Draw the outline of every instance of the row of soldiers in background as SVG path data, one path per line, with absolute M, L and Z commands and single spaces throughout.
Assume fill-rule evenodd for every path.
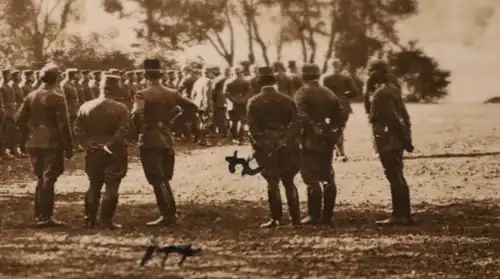
M 246 138 L 246 104 L 250 98 L 260 92 L 260 86 L 255 75 L 257 67 L 244 62 L 240 66 L 231 68 L 209 67 L 202 69 L 186 66 L 180 71 L 166 70 L 161 82 L 167 87 L 175 89 L 183 96 L 195 102 L 203 113 L 182 114 L 176 121 L 173 130 L 176 138 L 197 142 L 202 146 L 210 145 L 208 139 L 215 135 L 225 138 L 232 138 L 234 143 L 243 143 Z M 15 112 L 26 95 L 40 85 L 39 71 L 2 70 L 0 84 L 0 110 L 5 112 L 0 117 L 0 160 L 9 160 L 26 157 L 25 143 L 27 139 L 27 127 L 17 127 L 14 121 Z M 59 86 L 66 99 L 71 125 L 75 121 L 78 109 L 84 102 L 94 99 L 99 95 L 99 84 L 103 73 L 113 74 L 121 77 L 122 96 L 117 98 L 131 110 L 135 93 L 146 88 L 148 83 L 144 76 L 144 70 L 125 71 L 116 69 L 101 71 L 66 69 L 60 76 Z M 332 71 L 325 73 L 319 81 L 336 94 L 348 112 L 352 112 L 349 99 L 360 94 L 352 79 L 342 70 L 342 66 L 338 60 L 332 60 L 331 65 Z M 299 88 L 304 84 L 295 61 L 289 61 L 287 70 L 281 61 L 274 63 L 272 68 L 276 79 L 276 86 L 279 92 L 292 97 Z M 337 156 L 343 160 L 347 159 L 344 150 L 344 139 L 342 135 L 337 145 Z M 75 151 L 81 151 L 82 147 L 76 144 Z

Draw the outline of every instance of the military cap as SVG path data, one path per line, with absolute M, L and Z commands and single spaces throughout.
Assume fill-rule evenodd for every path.
M 11 75 L 21 74 L 20 73 L 22 72 L 20 70 L 14 69 L 11 71 Z
M 1 70 L 1 72 L 3 76 L 10 75 L 11 74 L 11 70 L 9 69 L 5 69 Z
M 135 71 L 127 71 L 125 74 L 128 76 L 132 76 L 135 75 Z
M 138 74 L 144 74 L 144 70 L 136 70 L 135 73 Z
M 321 71 L 318 65 L 314 64 L 304 64 L 302 67 L 301 72 L 303 76 L 317 76 L 321 75 Z
M 91 74 L 91 70 L 85 69 L 80 71 L 82 72 L 81 73 L 85 75 L 89 74 L 90 72 Z
M 262 67 L 258 67 L 257 72 L 257 76 L 262 77 L 274 77 L 274 73 L 272 68 L 268 66 L 264 66 Z
M 33 75 L 34 73 L 34 71 L 32 70 L 26 70 L 22 71 L 22 74 L 25 76 Z
M 278 61 L 277 61 L 273 63 L 273 69 L 278 70 L 278 69 L 281 70 L 285 70 L 285 68 L 282 62 Z
M 288 63 L 288 67 L 290 68 L 294 68 L 298 65 L 296 65 L 296 61 L 294 60 L 289 60 Z
M 242 62 L 241 60 L 240 65 L 244 67 L 247 66 L 251 65 L 249 61 L 245 60 L 243 61 Z
M 117 75 L 113 75 L 109 74 L 110 75 L 104 75 L 102 80 L 101 83 L 101 87 L 105 90 L 113 90 L 119 88 L 121 80 L 121 77 Z
M 73 73 L 77 73 L 78 71 L 78 69 L 74 68 L 69 68 L 65 70 L 64 73 L 68 75 L 68 74 Z
M 58 76 L 59 74 L 59 68 L 56 64 L 52 63 L 48 63 L 39 71 L 40 79 L 43 79 L 48 76 L 53 75 Z
M 369 69 L 369 73 L 376 73 L 374 72 L 381 73 L 387 73 L 389 70 L 389 66 L 387 62 L 381 59 L 376 59 L 371 61 L 370 61 L 368 69 Z
M 161 61 L 157 59 L 145 59 L 143 62 L 143 69 L 147 71 L 161 71 Z
M 175 71 L 173 70 L 170 70 L 166 71 L 166 74 L 175 74 Z
M 96 71 L 92 71 L 91 74 L 94 75 L 100 75 L 102 72 L 98 70 Z

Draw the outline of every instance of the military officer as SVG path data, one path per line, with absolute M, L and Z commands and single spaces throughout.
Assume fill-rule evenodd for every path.
M 242 68 L 236 67 L 233 70 L 233 77 L 227 80 L 224 89 L 224 95 L 228 101 L 228 105 L 227 109 L 229 117 L 230 125 L 229 129 L 234 142 L 237 143 L 242 143 L 244 139 L 244 127 L 246 124 L 246 106 L 248 100 L 252 94 L 252 89 L 249 81 L 243 76 Z
M 304 81 L 304 86 L 298 90 L 295 96 L 295 100 L 298 110 L 299 118 L 303 129 L 301 159 L 300 159 L 302 179 L 307 186 L 308 204 L 308 216 L 302 220 L 302 224 L 315 224 L 319 223 L 330 224 L 332 220 L 337 192 L 332 165 L 334 146 L 344 127 L 346 119 L 346 115 L 340 103 L 339 98 L 328 89 L 320 85 L 318 81 L 320 74 L 320 69 L 317 65 L 311 64 L 305 64 L 302 68 L 302 77 Z
M 2 141 L 3 145 L 0 152 L 2 157 L 6 160 L 10 160 L 14 159 L 17 154 L 18 134 L 18 128 L 15 122 L 15 116 L 18 105 L 18 98 L 16 94 L 11 85 L 13 83 L 11 74 L 11 70 L 6 69 L 2 71 L 3 80 L 3 84 L 0 90 L 3 98 L 5 110 L 5 116 L 3 126 L 3 137 Z
M 27 95 L 17 114 L 17 123 L 20 125 L 28 125 L 29 129 L 29 138 L 26 144 L 33 170 L 37 178 L 37 183 L 35 193 L 35 221 L 37 227 L 47 227 L 60 226 L 63 224 L 53 218 L 54 202 L 55 193 L 54 192 L 55 184 L 59 176 L 63 173 L 64 167 L 64 158 L 70 159 L 73 155 L 73 144 L 67 114 L 67 108 L 64 96 L 59 93 L 58 85 L 59 69 L 55 64 L 47 64 L 40 72 L 41 86 Z
M 403 173 L 403 151 L 412 152 L 414 148 L 412 144 L 411 129 L 411 123 L 404 102 L 402 101 L 400 89 L 394 85 L 390 78 L 389 67 L 385 61 L 380 60 L 374 63 L 372 77 L 378 85 L 373 94 L 370 107 L 369 117 L 375 141 L 379 154 L 379 158 L 384 169 L 384 173 L 390 184 L 393 211 L 391 218 L 377 222 L 380 224 L 398 224 L 409 225 L 413 223 L 411 209 L 409 187 Z
M 25 96 L 34 90 L 33 85 L 35 81 L 34 74 L 35 73 L 31 70 L 24 70 L 23 73 L 23 82 L 21 87 Z
M 273 69 L 275 73 L 276 83 L 277 88 L 279 92 L 288 96 L 293 97 L 292 81 L 291 80 L 286 73 L 286 70 L 282 62 L 275 62 L 273 65 Z
M 298 122 L 296 106 L 291 98 L 277 91 L 274 85 L 276 81 L 271 67 L 259 67 L 258 72 L 259 82 L 262 87 L 261 92 L 250 99 L 248 103 L 248 120 L 250 135 L 255 157 L 259 165 L 263 168 L 261 174 L 267 182 L 267 190 L 271 216 L 271 220 L 260 226 L 264 228 L 276 227 L 282 219 L 282 204 L 279 187 L 280 180 L 284 186 L 292 224 L 296 225 L 300 224 L 300 213 L 297 189 L 294 183 L 294 179 L 300 168 L 299 160 L 300 154 L 299 141 L 300 127 Z
M 82 103 L 80 97 L 79 91 L 77 87 L 78 69 L 70 68 L 65 70 L 65 79 L 61 83 L 61 88 L 66 100 L 71 130 L 74 126 L 74 125 L 79 107 Z M 79 151 L 83 150 L 80 144 L 75 144 L 75 150 Z
M 82 70 L 81 73 L 82 76 L 80 82 L 80 87 L 82 92 L 81 97 L 84 98 L 80 101 L 83 103 L 91 100 L 97 97 L 98 96 L 93 94 L 95 93 L 92 91 L 90 82 L 92 78 L 90 70 Z
M 93 78 L 90 84 L 90 87 L 94 96 L 96 97 L 100 95 L 100 89 L 99 89 L 102 73 L 101 71 L 92 71 L 91 74 Z
M 88 176 L 90 184 L 85 199 L 85 206 L 86 226 L 90 228 L 94 227 L 96 221 L 101 195 L 101 189 L 105 184 L 105 188 L 100 215 L 101 224 L 106 228 L 113 229 L 121 228 L 120 224 L 116 224 L 112 221 L 118 202 L 118 189 L 122 180 L 126 174 L 128 165 L 126 139 L 129 133 L 130 119 L 128 108 L 123 104 L 113 99 L 120 97 L 123 93 L 118 92 L 120 88 L 120 76 L 106 75 L 102 81 L 101 93 L 96 99 L 86 102 L 80 107 L 75 124 L 75 135 L 83 144 L 86 151 L 85 161 L 85 170 Z
M 175 91 L 167 88 L 160 84 L 160 80 L 162 76 L 161 65 L 160 61 L 155 59 L 146 59 L 143 64 L 145 75 L 150 82 L 149 88 L 136 93 L 134 105 L 132 111 L 132 115 L 139 134 L 139 146 L 140 156 L 146 178 L 153 187 L 161 217 L 156 220 L 147 224 L 151 226 L 166 225 L 176 224 L 176 206 L 170 183 L 173 176 L 175 159 L 174 139 L 170 128 L 173 116 L 178 114 L 177 106 L 181 107 L 184 111 L 197 111 L 198 107 L 191 101 L 181 96 Z

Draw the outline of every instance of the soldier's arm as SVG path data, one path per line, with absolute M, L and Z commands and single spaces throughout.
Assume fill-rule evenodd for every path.
M 31 113 L 29 101 L 28 97 L 25 97 L 21 105 L 16 114 L 16 123 L 20 126 L 26 126 L 30 118 Z M 3 104 L 2 102 L 0 110 L 3 110 Z M 0 120 L 4 118 L 0 118 L 0 119 Z M 3 113 L 0 113 L 1 114 L 3 115 Z M 4 99 L 2 98 L 0 98 L 0 99 Z
M 398 101 L 400 104 L 402 117 L 405 125 L 406 125 L 408 129 L 411 129 L 411 124 L 410 117 L 405 104 L 404 100 L 403 100 L 401 92 L 398 92 L 397 97 Z
M 305 125 L 310 124 L 308 125 L 316 126 L 316 125 L 309 116 L 308 111 L 308 105 L 306 101 L 305 91 L 302 90 L 298 90 L 295 96 L 295 102 L 297 109 L 297 113 L 298 121 L 303 125 Z
M 63 96 L 52 94 L 47 98 L 47 102 L 53 109 L 51 110 L 55 113 L 57 124 L 64 148 L 68 152 L 72 152 L 73 148 L 73 140 L 70 128 L 69 122 L 68 111 L 65 99 Z
M 353 77 L 349 75 L 347 76 L 346 77 L 346 81 L 348 85 L 349 89 L 348 93 L 346 94 L 348 98 L 353 98 L 359 95 L 360 95 L 360 91 Z
M 121 116 L 117 126 L 118 127 L 117 129 L 110 140 L 106 143 L 106 146 L 110 147 L 112 150 L 113 146 L 115 146 L 125 142 L 130 130 L 130 116 L 129 116 L 127 107 L 123 104 L 121 107 Z
M 372 120 L 387 124 L 391 127 L 399 127 L 400 122 L 396 108 L 394 104 L 394 97 L 388 92 L 386 92 L 387 88 L 381 88 L 374 93 L 372 106 L 371 107 L 371 116 Z
M 254 99 L 250 99 L 247 105 L 247 118 L 250 136 L 256 144 L 263 142 L 264 138 L 264 134 L 261 128 L 258 112 L 255 104 Z
M 234 104 L 236 101 L 236 100 L 232 94 L 231 81 L 226 81 L 225 85 L 224 86 L 224 91 L 223 89 L 224 95 L 225 95 L 227 100 L 228 100 Z
M 181 94 L 176 94 L 176 105 L 180 106 L 183 110 L 193 111 L 197 111 L 199 109 L 197 105 L 192 101 L 187 98 L 180 95 Z

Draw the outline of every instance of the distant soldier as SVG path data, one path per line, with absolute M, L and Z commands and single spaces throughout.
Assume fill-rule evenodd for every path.
M 71 130 L 73 128 L 76 120 L 77 114 L 79 108 L 82 103 L 80 99 L 80 95 L 77 87 L 78 71 L 79 70 L 72 68 L 66 69 L 65 74 L 66 78 L 61 84 L 61 88 L 66 100 Z M 81 151 L 84 149 L 78 144 L 74 147 L 77 151 Z
M 177 88 L 179 89 L 179 93 L 186 97 L 189 99 L 193 98 L 192 97 L 192 92 L 194 84 L 195 83 L 197 79 L 194 75 L 193 70 L 189 67 L 186 66 L 184 69 L 184 74 L 185 72 L 184 78 L 181 82 L 181 85 Z
M 252 96 L 253 96 L 260 93 L 261 89 L 261 86 L 258 80 L 259 80 L 257 74 L 258 67 L 255 65 L 251 65 L 250 68 L 251 74 L 248 78 L 249 81 L 252 89 L 251 92 Z
M 92 100 L 98 96 L 99 95 L 94 95 L 94 92 L 92 91 L 90 82 L 92 78 L 90 70 L 82 70 L 81 73 L 80 87 L 82 91 L 81 97 L 84 98 L 80 101 L 83 103 Z
M 124 74 L 126 75 L 126 79 L 124 83 L 124 86 L 129 97 L 133 102 L 135 94 L 138 90 L 138 88 L 136 82 L 136 76 L 134 72 L 135 71 L 128 71 Z M 129 107 L 129 111 L 132 107 L 132 102 Z
M 184 78 L 184 72 L 181 70 L 177 70 L 176 73 L 176 88 L 179 88 L 181 85 Z
M 237 143 L 242 143 L 244 139 L 244 129 L 246 124 L 246 108 L 248 99 L 252 96 L 252 89 L 250 83 L 243 75 L 242 69 L 236 66 L 233 70 L 233 77 L 227 80 L 224 91 L 228 104 L 227 108 L 230 122 L 230 132 L 234 142 Z
M 100 95 L 100 90 L 99 88 L 101 80 L 102 72 L 100 71 L 92 71 L 91 74 L 93 78 L 89 84 L 90 84 L 90 87 L 94 97 L 95 95 L 96 97 Z
M 12 86 L 13 82 L 12 79 L 11 70 L 2 70 L 3 84 L 0 90 L 3 98 L 5 111 L 5 116 L 3 126 L 3 137 L 2 141 L 3 145 L 0 152 L 2 157 L 6 160 L 10 160 L 15 159 L 16 156 L 19 156 L 18 152 L 19 134 L 18 128 L 15 122 L 15 117 L 16 111 L 18 107 L 18 95 L 14 90 Z
M 331 62 L 332 72 L 324 74 L 320 79 L 320 84 L 326 87 L 332 91 L 340 100 L 344 110 L 349 114 L 353 113 L 350 102 L 350 99 L 361 94 L 354 81 L 351 76 L 346 73 L 342 73 L 342 66 L 340 60 L 334 58 Z M 345 145 L 344 147 L 345 137 L 343 133 L 337 142 L 336 146 L 339 153 L 338 155 L 342 161 L 346 161 L 347 157 L 345 153 Z
M 291 97 L 293 96 L 292 83 L 291 79 L 290 79 L 286 73 L 286 70 L 282 62 L 275 62 L 273 65 L 273 69 L 275 73 L 276 82 L 277 90 L 283 94 L 284 94 Z
M 175 71 L 171 70 L 170 70 L 166 72 L 166 79 L 165 86 L 170 88 L 172 89 L 176 89 L 176 78 Z
M 213 100 L 214 78 L 214 69 L 209 67 L 204 70 L 204 76 L 198 79 L 194 84 L 192 94 L 193 102 L 198 106 L 199 110 L 198 117 L 199 125 L 200 129 L 198 135 L 198 142 L 200 146 L 208 146 L 209 144 L 207 138 L 213 128 Z
M 248 103 L 248 119 L 250 135 L 255 157 L 259 166 L 263 167 L 261 174 L 267 182 L 267 188 L 268 198 L 271 215 L 271 220 L 261 225 L 262 229 L 278 226 L 282 218 L 282 204 L 279 186 L 280 180 L 284 186 L 292 223 L 297 226 L 300 222 L 300 210 L 297 189 L 294 183 L 294 179 L 300 168 L 299 160 L 300 156 L 299 140 L 300 128 L 297 117 L 297 111 L 293 99 L 277 91 L 275 87 L 275 77 L 270 67 L 261 67 L 258 71 L 259 82 L 262 86 L 261 92 L 250 99 Z
M 302 88 L 298 90 L 295 96 L 295 100 L 303 130 L 302 140 L 301 169 L 301 175 L 304 182 L 307 186 L 308 203 L 308 217 L 302 220 L 302 224 L 318 224 L 316 223 L 331 224 L 337 193 L 332 164 L 335 143 L 342 132 L 346 121 L 346 114 L 343 110 L 339 98 L 328 89 L 320 85 L 318 81 L 320 74 L 320 69 L 317 65 L 311 64 L 305 64 L 302 69 L 302 76 L 305 84 Z
M 147 81 L 145 78 L 145 74 L 144 70 L 137 70 L 136 73 L 136 82 L 138 89 L 139 90 L 143 90 L 149 87 L 147 85 Z
M 386 62 L 379 60 L 373 66 L 372 78 L 376 79 L 378 86 L 373 95 L 369 117 L 375 141 L 379 154 L 379 158 L 384 169 L 384 173 L 390 184 L 393 209 L 391 218 L 377 222 L 380 224 L 399 224 L 408 225 L 413 223 L 410 200 L 409 187 L 404 176 L 403 155 L 404 151 L 413 152 L 411 132 L 411 123 L 404 103 L 401 97 L 400 89 L 392 83 L 390 79 L 389 68 Z
M 24 70 L 22 74 L 23 76 L 23 81 L 21 85 L 21 88 L 24 94 L 24 97 L 34 90 L 33 83 L 34 85 L 35 80 L 34 76 L 34 72 L 31 70 Z
M 220 136 L 227 136 L 228 130 L 228 122 L 226 117 L 227 113 L 227 106 L 226 97 L 223 92 L 225 83 L 229 78 L 230 74 L 230 68 L 226 68 L 224 71 L 224 74 L 216 78 L 213 93 L 214 115 L 214 123 Z
M 132 116 L 136 125 L 139 135 L 139 146 L 140 156 L 146 178 L 153 187 L 156 198 L 159 211 L 161 215 L 160 218 L 147 224 L 148 226 L 169 225 L 176 223 L 176 206 L 170 183 L 174 173 L 175 152 L 174 145 L 174 139 L 170 128 L 173 115 L 178 113 L 177 106 L 179 106 L 185 111 L 194 111 L 198 110 L 197 106 L 189 100 L 180 96 L 177 92 L 162 86 L 159 82 L 162 75 L 160 60 L 146 59 L 143 64 L 146 71 L 145 75 L 150 82 L 150 87 L 136 93 L 134 105 L 132 111 Z
M 102 200 L 102 207 L 100 213 L 100 222 L 105 228 L 114 229 L 122 228 L 120 224 L 116 224 L 112 221 L 118 202 L 119 195 L 118 189 L 122 180 L 126 176 L 128 166 L 127 149 L 125 140 L 129 132 L 130 119 L 128 108 L 123 104 L 113 99 L 121 96 L 120 76 L 108 75 L 103 78 L 102 92 L 96 99 L 86 102 L 80 107 L 74 128 L 76 137 L 80 139 L 86 149 L 85 164 L 85 170 L 88 176 L 90 184 L 85 199 L 85 206 L 86 226 L 92 228 L 96 223 L 102 188 L 105 184 L 105 191 Z
M 303 85 L 303 81 L 301 76 L 297 68 L 296 62 L 295 60 L 291 60 L 289 61 L 288 62 L 288 67 L 289 73 L 288 71 L 288 76 L 291 82 L 291 88 L 292 94 L 294 97 L 294 95 L 298 89 L 300 89 Z
M 51 227 L 64 225 L 53 218 L 55 191 L 55 183 L 64 170 L 64 158 L 69 159 L 73 157 L 73 146 L 67 113 L 67 109 L 65 99 L 60 93 L 57 84 L 59 73 L 58 67 L 52 63 L 44 67 L 40 72 L 40 76 L 41 86 L 27 95 L 17 114 L 17 123 L 22 126 L 27 125 L 29 128 L 29 138 L 26 144 L 34 174 L 37 176 L 37 183 L 35 191 L 35 221 L 37 227 Z

